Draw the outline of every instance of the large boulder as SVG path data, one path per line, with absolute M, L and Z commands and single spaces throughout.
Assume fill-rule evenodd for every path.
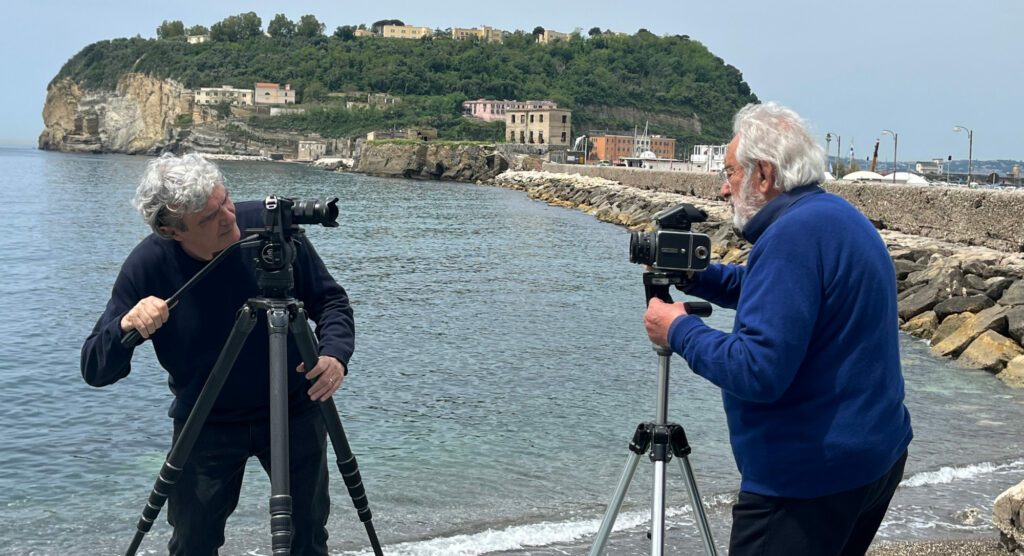
M 957 356 L 980 335 L 989 329 L 998 332 L 1004 332 L 1006 324 L 1006 314 L 1008 308 L 997 305 L 980 312 L 970 317 L 954 332 L 931 348 L 932 353 L 941 356 Z
M 963 313 L 951 315 L 942 320 L 940 324 L 930 338 L 932 346 L 937 344 L 959 329 L 965 321 L 973 316 L 971 313 Z
M 999 304 L 1007 306 L 1024 305 L 1024 280 L 1021 280 L 1014 283 L 1007 288 L 999 299 Z
M 1024 482 L 1021 482 L 999 495 L 993 505 L 993 524 L 1000 532 L 1001 542 L 1007 550 L 1012 551 L 1024 545 Z
M 938 287 L 928 285 L 909 295 L 898 302 L 898 314 L 900 318 L 907 320 L 925 311 L 930 310 L 940 302 L 949 297 L 948 294 L 944 294 Z
M 996 376 L 1010 387 L 1017 388 L 1024 388 L 1024 356 L 1019 356 L 1010 360 L 1003 371 Z
M 977 313 L 992 306 L 996 303 L 985 295 L 972 295 L 974 296 L 956 297 L 952 297 L 937 304 L 934 308 L 937 317 L 941 321 L 951 314 L 964 313 Z
M 1014 306 L 1006 313 L 1007 321 L 1007 331 L 1008 335 L 1019 343 L 1024 344 L 1024 306 Z
M 979 336 L 964 350 L 959 359 L 960 363 L 971 368 L 982 369 L 997 373 L 1005 367 L 1008 361 L 1024 354 L 1024 350 L 1014 341 L 988 329 Z
M 930 339 L 933 335 L 939 325 L 939 320 L 934 311 L 927 311 L 912 318 L 903 324 L 901 328 L 906 332 L 920 338 Z
M 995 276 L 985 280 L 986 284 L 985 294 L 993 300 L 998 300 L 1003 294 L 1015 281 L 1011 278 L 1000 276 Z

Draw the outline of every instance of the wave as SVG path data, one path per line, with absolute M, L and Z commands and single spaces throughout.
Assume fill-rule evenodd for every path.
M 472 556 L 484 553 L 542 547 L 554 544 L 572 542 L 597 534 L 602 518 L 544 522 L 511 526 L 500 529 L 489 529 L 480 532 L 399 543 L 382 547 L 384 552 L 390 556 Z M 647 525 L 650 520 L 650 509 L 620 512 L 616 520 L 613 531 L 623 531 Z M 706 511 L 725 506 L 731 506 L 736 496 L 733 494 L 715 495 L 704 501 Z M 666 508 L 666 519 L 691 514 L 689 505 Z M 342 556 L 372 556 L 372 550 L 342 552 Z
M 984 475 L 1005 471 L 1016 471 L 1024 469 L 1024 460 L 1017 460 L 1000 464 L 985 462 L 958 467 L 942 467 L 937 470 L 917 473 L 903 480 L 899 486 L 903 488 L 952 483 L 956 481 L 971 479 Z

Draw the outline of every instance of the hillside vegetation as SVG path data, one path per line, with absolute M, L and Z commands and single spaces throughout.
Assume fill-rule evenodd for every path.
M 650 121 L 650 132 L 677 138 L 681 152 L 693 144 L 726 142 L 731 134 L 731 118 L 740 106 L 757 101 L 737 69 L 717 57 L 699 42 L 684 36 L 659 37 L 645 31 L 629 36 L 602 33 L 539 45 L 532 34 L 516 31 L 501 44 L 454 40 L 439 35 L 415 40 L 352 37 L 339 29 L 335 36 L 294 34 L 221 36 L 221 40 L 189 45 L 182 35 L 157 39 L 130 38 L 96 42 L 86 47 L 66 63 L 54 80 L 70 77 L 86 88 L 113 89 L 121 74 L 134 71 L 177 80 L 191 88 L 226 85 L 249 88 L 257 81 L 292 83 L 307 113 L 251 120 L 253 126 L 316 132 L 329 137 L 351 136 L 375 129 L 425 124 L 438 128 L 443 139 L 501 140 L 504 128 L 502 123 L 480 125 L 460 116 L 463 99 L 550 99 L 573 111 L 574 135 L 596 130 L 629 131 Z M 386 110 L 345 108 L 339 93 L 359 94 L 380 91 L 401 97 L 401 103 Z

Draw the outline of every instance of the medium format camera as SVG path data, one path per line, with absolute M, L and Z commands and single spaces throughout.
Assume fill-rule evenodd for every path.
M 653 220 L 657 229 L 651 232 L 632 232 L 630 242 L 630 262 L 651 266 L 660 271 L 703 271 L 709 266 L 711 254 L 711 242 L 709 236 L 689 231 L 692 223 L 706 222 L 708 216 L 704 211 L 690 204 L 684 203 L 664 210 L 654 215 Z

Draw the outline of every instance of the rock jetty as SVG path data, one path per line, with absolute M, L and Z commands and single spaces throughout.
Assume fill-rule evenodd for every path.
M 964 367 L 989 371 L 1012 387 L 1024 387 L 1024 256 L 975 245 L 971 246 L 889 230 L 880 230 L 896 268 L 900 326 L 903 331 L 929 341 L 935 356 L 955 358 Z M 524 191 L 531 197 L 556 205 L 582 210 L 602 220 L 635 229 L 649 228 L 652 216 L 660 210 L 681 203 L 691 203 L 708 213 L 708 222 L 693 225 L 695 230 L 712 236 L 714 259 L 723 262 L 744 262 L 751 246 L 735 233 L 731 224 L 731 210 L 727 202 L 669 192 L 631 187 L 606 178 L 539 171 L 507 171 L 486 182 L 492 185 Z

